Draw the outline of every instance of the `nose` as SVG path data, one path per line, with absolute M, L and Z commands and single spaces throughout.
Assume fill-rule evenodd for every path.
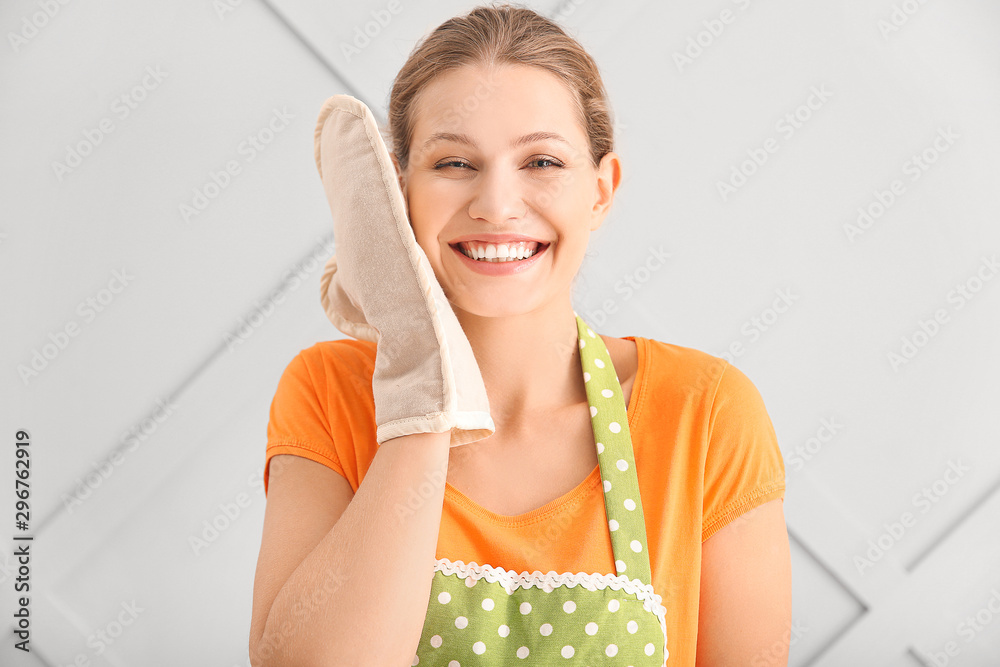
M 500 225 L 525 217 L 527 210 L 521 186 L 518 182 L 518 174 L 501 168 L 483 169 L 475 181 L 474 190 L 469 206 L 468 214 L 473 218 Z

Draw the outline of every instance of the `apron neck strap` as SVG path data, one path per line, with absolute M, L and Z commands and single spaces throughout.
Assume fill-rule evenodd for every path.
M 644 584 L 652 584 L 645 524 L 624 395 L 609 353 L 601 337 L 574 311 L 577 323 L 581 363 L 603 485 L 605 505 L 617 573 Z

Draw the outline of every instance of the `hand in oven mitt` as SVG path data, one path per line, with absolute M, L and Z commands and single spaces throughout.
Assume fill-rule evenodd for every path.
M 368 106 L 350 95 L 334 95 L 326 100 L 320 110 L 314 134 L 315 160 L 333 217 L 336 252 L 326 263 L 321 279 L 321 301 L 328 318 L 340 331 L 355 338 L 378 343 L 373 380 L 378 445 L 392 438 L 415 433 L 451 431 L 452 447 L 484 439 L 495 432 L 483 379 L 470 344 L 440 286 L 423 249 L 416 242 L 392 160 Z

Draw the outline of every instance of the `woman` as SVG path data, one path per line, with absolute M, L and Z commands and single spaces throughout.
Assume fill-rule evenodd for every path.
M 268 500 L 255 586 L 250 645 L 252 665 L 446 665 L 557 664 L 785 665 L 790 621 L 790 558 L 783 514 L 784 468 L 771 423 L 757 389 L 738 369 L 704 352 L 645 338 L 598 336 L 571 306 L 571 289 L 592 233 L 604 221 L 622 177 L 607 102 L 596 64 L 575 40 L 531 9 L 484 6 L 442 24 L 416 48 L 396 78 L 390 99 L 391 165 L 366 106 L 344 95 L 328 99 L 317 123 L 316 160 L 334 216 L 338 253 L 323 276 L 324 307 L 337 327 L 356 338 L 321 342 L 297 354 L 281 378 L 271 409 L 265 471 Z

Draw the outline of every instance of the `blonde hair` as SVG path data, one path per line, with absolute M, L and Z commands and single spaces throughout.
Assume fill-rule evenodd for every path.
M 491 68 L 507 63 L 540 67 L 559 77 L 574 95 L 579 122 L 587 135 L 592 163 L 596 167 L 607 153 L 613 150 L 614 139 L 612 114 L 597 64 L 576 39 L 570 36 L 556 23 L 526 7 L 506 3 L 478 6 L 466 14 L 448 19 L 416 45 L 394 80 L 388 104 L 388 135 L 401 169 L 405 170 L 409 161 L 414 122 L 413 113 L 417 96 L 437 75 L 468 65 Z

